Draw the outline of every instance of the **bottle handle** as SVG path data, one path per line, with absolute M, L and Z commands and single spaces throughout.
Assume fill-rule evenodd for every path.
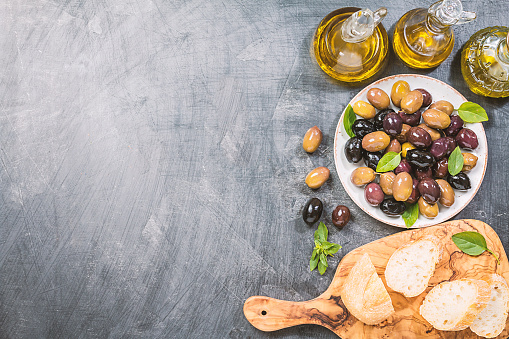
M 384 19 L 387 14 L 387 10 L 385 7 L 381 7 L 374 12 L 373 13 L 374 25 L 375 27 Z
M 460 16 L 457 22 L 456 23 L 457 25 L 467 23 L 476 19 L 476 14 L 475 12 L 463 11 Z

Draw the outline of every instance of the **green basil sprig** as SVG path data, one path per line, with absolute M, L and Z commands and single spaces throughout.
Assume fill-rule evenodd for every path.
M 412 204 L 407 204 L 407 207 L 405 211 L 402 215 L 402 217 L 404 221 L 407 228 L 409 228 L 417 221 L 419 214 L 419 210 L 418 205 L 419 204 L 416 203 Z
M 352 126 L 356 119 L 356 116 L 351 105 L 348 105 L 344 113 L 343 122 L 343 123 L 345 130 L 350 137 L 355 137 L 355 135 L 352 130 Z
M 464 159 L 460 149 L 458 145 L 450 155 L 448 161 L 448 170 L 451 175 L 457 175 L 462 170 L 464 162 Z
M 327 256 L 333 256 L 333 254 L 343 247 L 338 244 L 327 242 L 328 234 L 328 230 L 324 223 L 320 222 L 317 230 L 315 231 L 314 236 L 315 247 L 312 253 L 310 261 L 310 271 L 312 271 L 318 267 L 318 271 L 322 276 L 324 274 L 328 266 L 327 260 Z
M 486 111 L 479 105 L 475 103 L 471 102 L 463 102 L 458 109 L 458 114 L 463 121 L 469 123 L 474 123 L 481 122 L 489 120 Z
M 495 253 L 488 248 L 486 241 L 483 235 L 477 232 L 468 231 L 464 232 L 458 233 L 452 236 L 453 241 L 459 249 L 465 253 L 473 256 L 477 256 L 487 251 L 493 255 L 496 259 L 498 264 L 500 264 L 499 258 L 497 257 Z
M 401 161 L 401 154 L 396 152 L 388 152 L 380 159 L 378 163 L 376 168 L 376 172 L 383 173 L 381 172 L 386 172 L 394 170 L 400 163 Z

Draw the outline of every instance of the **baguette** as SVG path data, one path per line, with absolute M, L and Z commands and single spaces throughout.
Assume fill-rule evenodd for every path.
M 420 314 L 434 327 L 439 330 L 450 331 L 457 331 L 462 330 L 470 326 L 476 317 L 487 305 L 490 298 L 491 290 L 489 284 L 485 281 L 465 278 L 450 282 L 448 281 L 441 283 L 433 288 L 426 296 L 420 308 Z
M 436 265 L 440 259 L 442 251 L 442 246 L 439 239 L 433 236 L 429 236 L 411 242 L 397 249 L 391 256 L 386 267 L 385 276 L 388 287 L 402 294 L 406 297 L 414 297 L 424 292 L 428 285 L 430 279 L 434 272 Z
M 486 308 L 479 313 L 474 321 L 470 326 L 470 329 L 475 333 L 480 336 L 488 338 L 493 338 L 498 336 L 502 332 L 505 327 L 508 314 L 509 304 L 509 288 L 504 278 L 497 274 L 493 274 L 483 278 L 490 286 L 491 290 L 490 300 Z
M 344 303 L 350 313 L 362 322 L 368 325 L 374 325 L 380 323 L 394 313 L 394 310 L 391 299 L 382 281 L 376 272 L 375 268 L 370 259 L 368 254 L 364 254 L 360 260 L 354 265 L 345 281 L 343 285 L 341 296 Z

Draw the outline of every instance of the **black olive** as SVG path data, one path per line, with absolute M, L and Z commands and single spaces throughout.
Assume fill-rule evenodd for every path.
M 394 112 L 392 109 L 384 109 L 376 114 L 374 118 L 374 122 L 373 123 L 375 130 L 382 130 L 383 128 L 383 121 L 388 114 Z
M 415 149 L 413 150 L 408 150 L 406 155 L 406 159 L 414 168 L 419 169 L 426 169 L 434 165 L 436 161 L 436 160 L 432 154 L 428 152 L 420 150 Z
M 383 151 L 379 151 L 381 152 L 365 152 L 363 156 L 365 165 L 375 171 L 378 164 L 378 163 L 383 156 L 384 155 Z
M 393 198 L 387 198 L 380 204 L 380 208 L 382 212 L 390 216 L 397 216 L 403 214 L 406 209 L 405 203 L 401 201 L 397 201 Z
M 447 179 L 448 183 L 455 189 L 462 190 L 467 190 L 471 188 L 471 185 L 469 177 L 465 173 L 461 172 L 454 176 L 450 175 Z
M 357 119 L 352 125 L 352 130 L 354 134 L 358 137 L 362 139 L 364 136 L 375 131 L 376 131 L 371 121 L 364 119 Z
M 358 137 L 353 137 L 348 140 L 345 145 L 344 151 L 348 162 L 352 163 L 356 163 L 358 162 L 363 158 L 364 150 L 362 147 L 362 139 Z
M 320 219 L 323 209 L 323 205 L 321 201 L 317 198 L 311 198 L 305 205 L 302 213 L 304 221 L 309 225 L 311 225 L 315 223 Z

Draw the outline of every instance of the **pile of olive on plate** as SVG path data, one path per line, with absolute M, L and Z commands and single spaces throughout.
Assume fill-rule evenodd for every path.
M 454 203 L 455 193 L 453 189 L 466 190 L 472 188 L 467 172 L 476 166 L 478 157 L 468 151 L 478 148 L 477 135 L 470 129 L 464 127 L 464 122 L 459 115 L 453 115 L 454 107 L 450 102 L 443 100 L 434 102 L 430 93 L 425 89 L 420 88 L 412 90 L 406 81 L 398 81 L 393 84 L 390 96 L 382 89 L 372 88 L 367 91 L 367 102 L 360 100 L 352 105 L 353 112 L 362 118 L 354 121 L 350 128 L 355 136 L 346 141 L 344 150 L 346 158 L 350 163 L 358 163 L 363 159 L 365 166 L 356 168 L 351 175 L 352 184 L 360 187 L 364 186 L 364 195 L 368 204 L 379 207 L 387 216 L 398 216 L 403 214 L 409 204 L 417 203 L 420 214 L 428 218 L 435 218 L 439 212 L 438 203 L 448 208 Z M 387 152 L 397 152 L 400 156 L 400 162 L 393 170 L 381 173 L 376 172 L 379 161 Z M 458 174 L 450 175 L 448 167 L 449 156 L 459 146 L 463 159 L 463 166 Z M 397 112 L 390 108 L 390 101 L 401 110 Z

